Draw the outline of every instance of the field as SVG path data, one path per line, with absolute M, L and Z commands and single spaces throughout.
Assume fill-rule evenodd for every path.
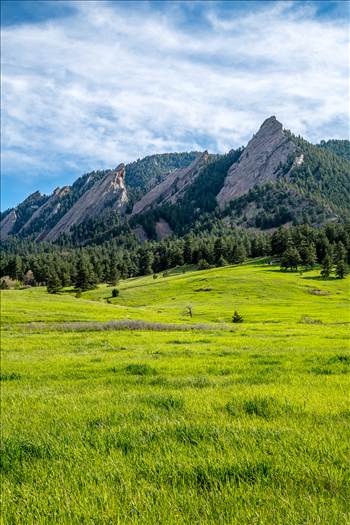
M 350 416 L 349 280 L 320 280 L 317 271 L 302 274 L 281 271 L 277 268 L 257 261 L 246 265 L 201 271 L 176 270 L 168 277 L 129 279 L 117 285 L 121 295 L 112 300 L 110 287 L 102 286 L 76 299 L 72 290 L 49 296 L 44 288 L 2 291 L 2 311 L 1 413 L 2 417 L 2 524 L 175 524 L 344 525 L 350 522 L 349 502 Z M 135 330 L 115 329 L 108 321 L 141 320 L 156 324 Z M 233 311 L 238 310 L 245 320 L 240 324 L 231 323 Z M 192 319 L 185 310 L 188 305 L 194 310 Z M 159 323 L 172 323 L 166 330 Z

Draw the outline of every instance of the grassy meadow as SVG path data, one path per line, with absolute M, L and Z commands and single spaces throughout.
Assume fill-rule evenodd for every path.
M 316 270 L 302 274 L 281 271 L 276 267 L 256 261 L 245 265 L 199 271 L 189 268 L 172 272 L 169 276 L 134 278 L 118 283 L 119 297 L 111 298 L 111 288 L 103 285 L 77 299 L 71 289 L 52 296 L 43 288 L 2 291 L 1 417 L 2 421 L 1 486 L 1 522 L 5 524 L 169 524 L 344 525 L 350 523 L 350 417 L 349 278 L 321 280 Z M 177 325 L 167 330 L 110 330 L 107 321 L 136 320 Z M 231 323 L 234 309 L 245 318 L 242 324 Z M 194 310 L 192 319 L 185 310 L 188 305 Z

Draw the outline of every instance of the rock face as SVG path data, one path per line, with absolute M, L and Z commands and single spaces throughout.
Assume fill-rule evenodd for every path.
M 217 201 L 220 208 L 224 208 L 227 203 L 247 192 L 256 185 L 261 185 L 276 180 L 280 172 L 281 166 L 286 163 L 290 156 L 296 154 L 296 146 L 286 133 L 282 130 L 282 124 L 273 116 L 264 121 L 257 134 L 251 139 L 237 163 L 233 164 L 229 170 L 223 186 L 217 196 Z
M 17 215 L 15 209 L 12 209 L 4 218 L 1 222 L 0 225 L 0 236 L 1 240 L 4 240 L 11 232 L 15 224 L 17 219 Z
M 58 222 L 41 240 L 48 241 L 55 241 L 61 234 L 69 232 L 74 225 L 78 225 L 88 218 L 92 218 L 100 216 L 106 209 L 123 212 L 128 201 L 127 193 L 124 182 L 125 172 L 125 168 L 124 164 L 120 164 L 116 169 L 107 173 L 102 179 L 98 181 L 88 190 L 79 199 Z
M 56 214 L 60 207 L 60 199 L 70 191 L 70 187 L 66 186 L 62 188 L 56 188 L 53 193 L 42 206 L 39 207 L 32 215 L 29 219 L 22 227 L 19 231 L 19 235 L 20 234 L 26 231 L 33 222 L 43 216 L 45 212 L 49 212 L 49 215 L 46 216 L 46 221 Z
M 179 200 L 189 185 L 194 181 L 208 161 L 209 156 L 207 151 L 203 151 L 190 165 L 185 168 L 175 170 L 169 173 L 164 180 L 153 188 L 137 202 L 135 204 L 132 211 L 132 216 L 137 215 L 162 204 L 169 203 L 174 204 Z

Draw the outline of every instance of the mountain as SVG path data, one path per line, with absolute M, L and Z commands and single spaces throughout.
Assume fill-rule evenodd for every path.
M 317 226 L 329 221 L 342 222 L 350 219 L 350 180 L 349 141 L 330 140 L 314 145 L 284 129 L 281 123 L 273 116 L 264 121 L 260 128 L 246 146 L 221 155 L 205 152 L 171 153 L 149 156 L 126 165 L 120 164 L 115 170 L 95 171 L 78 178 L 72 186 L 57 188 L 49 197 L 36 191 L 15 208 L 4 212 L 1 216 L 0 230 L 3 241 L 7 236 L 52 242 L 65 238 L 64 243 L 80 244 L 97 243 L 122 235 L 130 235 L 131 231 L 142 240 L 149 238 L 160 239 L 173 234 L 182 235 L 192 230 L 207 231 L 213 228 L 238 226 L 265 230 L 283 225 L 306 223 Z
M 230 151 L 227 155 L 221 155 L 210 158 L 206 166 L 176 202 L 170 204 L 164 200 L 154 201 L 152 209 L 140 210 L 138 205 L 134 206 L 134 216 L 137 210 L 140 215 L 132 219 L 132 223 L 143 228 L 149 237 L 157 238 L 156 226 L 161 220 L 165 220 L 169 228 L 180 236 L 194 228 L 198 230 L 207 230 L 221 223 L 226 225 L 263 229 L 275 228 L 281 225 L 307 223 L 317 226 L 330 221 L 341 221 L 350 219 L 350 163 L 342 156 L 334 154 L 332 149 L 313 145 L 285 130 L 275 117 L 270 117 L 264 122 L 245 148 Z M 155 187 L 148 195 L 153 194 Z
M 103 171 L 94 171 L 78 178 L 73 185 L 55 189 L 52 195 L 48 196 L 36 192 L 31 195 L 14 209 L 7 210 L 1 214 L 0 230 L 1 240 L 6 239 L 8 235 L 17 235 L 22 238 L 30 237 L 41 241 L 56 237 L 55 233 L 49 233 L 61 219 L 61 227 L 64 222 L 63 218 L 81 197 L 112 170 Z M 198 152 L 168 153 L 148 156 L 126 165 L 124 183 L 127 188 L 128 197 L 130 204 L 142 196 L 149 188 L 158 183 L 173 170 L 187 166 L 196 158 Z M 94 214 L 88 218 L 91 219 Z

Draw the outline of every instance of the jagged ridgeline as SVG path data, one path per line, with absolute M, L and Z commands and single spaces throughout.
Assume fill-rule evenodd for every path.
M 284 225 L 307 223 L 316 227 L 328 222 L 343 222 L 350 219 L 350 149 L 348 140 L 330 140 L 314 145 L 284 129 L 275 117 L 269 117 L 246 146 L 221 155 L 202 152 L 169 153 L 149 156 L 126 165 L 122 164 L 113 170 L 97 171 L 81 176 L 73 185 L 55 189 L 51 196 L 35 192 L 15 208 L 4 212 L 1 217 L 1 236 L 3 240 L 9 237 L 28 238 L 35 241 L 61 242 L 75 245 L 102 242 L 110 239 L 132 234 L 141 240 L 162 239 L 170 235 L 182 235 L 192 230 L 198 232 L 220 227 L 244 227 L 264 230 Z

